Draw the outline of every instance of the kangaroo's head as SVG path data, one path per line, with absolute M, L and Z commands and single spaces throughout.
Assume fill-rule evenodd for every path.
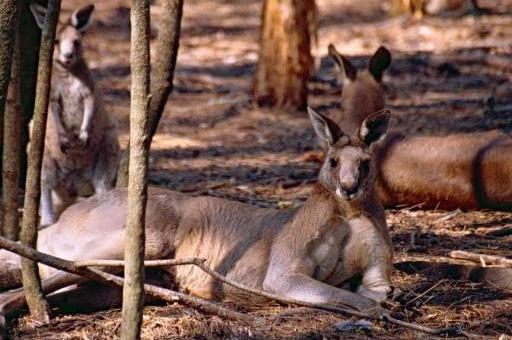
M 357 134 L 350 136 L 345 134 L 334 121 L 308 108 L 309 116 L 315 131 L 319 138 L 328 146 L 323 164 L 320 171 L 318 181 L 320 185 L 340 199 L 346 201 L 356 200 L 364 196 L 365 192 L 373 192 L 374 178 L 371 151 L 371 146 L 385 136 L 388 128 L 390 116 L 389 111 L 381 110 L 369 115 L 362 123 Z
M 69 18 L 67 22 L 61 26 L 58 30 L 55 43 L 56 43 L 54 58 L 57 62 L 66 68 L 70 68 L 79 60 L 83 59 L 82 40 L 83 34 L 89 23 L 92 13 L 94 9 L 94 5 L 87 5 L 85 7 L 75 10 Z M 31 4 L 30 8 L 38 26 L 43 29 L 46 13 L 47 12 L 45 7 L 35 4 Z
M 384 93 L 382 83 L 382 78 L 385 71 L 389 66 L 391 62 L 391 53 L 384 47 L 380 47 L 371 58 L 368 67 L 363 71 L 359 72 L 351 62 L 344 56 L 337 51 L 334 45 L 330 44 L 328 48 L 329 55 L 334 61 L 338 67 L 342 75 L 343 81 L 343 88 L 341 98 L 341 102 L 343 111 L 338 115 L 334 115 L 333 118 L 346 132 L 353 132 L 368 115 L 384 108 Z

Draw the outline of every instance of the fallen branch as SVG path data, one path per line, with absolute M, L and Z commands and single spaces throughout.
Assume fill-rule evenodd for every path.
M 342 307 L 306 302 L 279 296 L 243 285 L 227 278 L 208 267 L 203 259 L 189 258 L 188 259 L 144 261 L 151 266 L 194 265 L 218 280 L 235 288 L 274 300 L 289 304 L 294 304 L 325 311 L 350 315 L 365 318 L 384 321 L 406 328 L 432 335 L 437 335 L 445 333 L 458 334 L 458 330 L 452 327 L 438 328 L 432 328 L 396 319 L 390 316 L 388 311 L 382 309 L 379 313 L 369 314 Z M 122 286 L 124 281 L 121 277 L 87 267 L 82 266 L 87 263 L 92 266 L 109 267 L 120 267 L 124 265 L 124 261 L 114 260 L 79 261 L 78 264 L 46 254 L 7 239 L 0 237 L 0 247 L 19 255 L 58 269 L 96 281 L 104 284 Z M 169 302 L 175 302 L 182 301 L 187 304 L 207 312 L 231 319 L 246 321 L 254 321 L 255 317 L 240 313 L 207 301 L 188 295 L 153 285 L 144 284 L 144 292 L 150 296 Z
M 145 261 L 144 264 L 151 267 L 158 266 L 192 265 L 196 266 L 214 278 L 226 284 L 236 288 L 253 294 L 284 303 L 298 305 L 324 311 L 339 313 L 376 320 L 380 320 L 425 333 L 435 335 L 445 333 L 453 333 L 456 331 L 452 328 L 432 328 L 419 325 L 392 318 L 386 310 L 382 310 L 382 313 L 368 314 L 351 309 L 338 306 L 334 306 L 307 302 L 284 297 L 260 290 L 251 288 L 237 282 L 229 279 L 215 271 L 205 264 L 205 259 L 195 258 L 186 258 L 188 259 L 166 260 L 153 260 Z M 81 261 L 76 264 L 80 266 L 88 265 L 91 266 L 114 267 L 122 267 L 125 261 L 119 260 L 94 260 L 90 261 Z
M 500 237 L 507 236 L 512 234 L 512 226 L 510 225 L 504 227 L 492 230 L 487 231 L 484 235 L 487 236 L 491 236 Z
M 507 267 L 512 267 L 512 260 L 499 256 L 480 254 L 464 251 L 453 251 L 449 253 L 451 258 L 467 260 L 473 262 L 477 263 L 481 263 L 483 267 L 490 265 L 493 265 Z
M 88 279 L 108 285 L 114 285 L 122 287 L 124 279 L 117 276 L 94 269 L 83 267 L 77 267 L 73 262 L 40 252 L 31 248 L 4 238 L 0 236 L 0 247 L 24 257 L 63 271 L 84 277 Z M 234 320 L 240 320 L 246 322 L 254 321 L 256 317 L 237 312 L 227 308 L 202 299 L 171 290 L 148 284 L 144 284 L 144 292 L 149 296 L 160 299 L 172 303 L 181 301 L 186 304 L 202 310 L 207 313 L 216 314 L 222 317 Z
M 195 265 L 200 264 L 205 262 L 207 260 L 200 258 L 184 258 L 180 259 L 174 259 L 154 260 L 150 260 L 144 261 L 144 267 L 161 267 L 183 265 Z M 75 261 L 74 264 L 77 267 L 124 267 L 124 260 L 84 260 L 82 261 Z

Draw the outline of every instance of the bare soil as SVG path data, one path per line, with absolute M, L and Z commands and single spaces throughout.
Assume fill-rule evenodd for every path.
M 250 102 L 250 87 L 258 46 L 257 42 L 261 1 L 187 0 L 174 89 L 152 147 L 150 183 L 196 195 L 203 194 L 225 197 L 261 206 L 285 208 L 299 204 L 307 198 L 320 166 L 306 154 L 317 147 L 305 113 L 287 113 L 257 108 Z M 341 87 L 334 64 L 326 57 L 327 45 L 332 41 L 341 52 L 350 56 L 359 67 L 366 65 L 367 58 L 380 45 L 386 45 L 393 53 L 393 63 L 384 80 L 388 90 L 388 104 L 394 114 L 392 130 L 412 134 L 442 134 L 500 129 L 509 134 L 512 126 L 512 86 L 511 82 L 512 54 L 512 0 L 479 0 L 480 5 L 487 11 L 482 15 L 457 18 L 387 19 L 385 1 L 317 0 L 320 12 L 319 43 L 315 51 L 320 66 L 310 83 L 310 105 L 328 115 L 339 109 L 339 95 Z M 178 305 L 146 307 L 143 330 L 143 339 L 192 338 L 374 338 L 419 338 L 425 335 L 378 322 L 370 330 L 357 329 L 342 333 L 333 326 L 347 317 L 328 313 L 305 311 L 275 316 L 286 311 L 287 306 L 267 305 L 244 311 L 265 317 L 265 323 L 240 324 Z M 466 332 L 491 337 L 512 333 L 512 293 L 477 283 L 393 271 L 393 283 L 404 292 L 401 303 L 391 307 L 394 315 L 405 320 L 431 326 L 457 325 Z M 490 230 L 512 225 L 512 213 L 491 211 L 426 211 L 402 207 L 387 211 L 388 221 L 396 252 L 396 261 L 413 260 L 446 261 L 450 250 L 460 249 L 512 257 L 511 236 L 496 237 L 486 234 Z M 119 121 L 122 142 L 126 145 L 129 107 L 129 1 L 111 0 L 97 3 L 92 26 L 86 39 L 86 54 L 108 111 Z M 120 310 L 111 310 L 92 314 L 58 315 L 48 325 L 36 327 L 23 318 L 12 321 L 12 337 L 22 339 L 109 339 L 120 332 Z M 89 1 L 69 0 L 62 3 L 66 14 Z M 498 65 L 488 63 L 483 58 L 489 54 L 510 62 Z M 157 1 L 151 8 L 154 27 L 161 12 Z

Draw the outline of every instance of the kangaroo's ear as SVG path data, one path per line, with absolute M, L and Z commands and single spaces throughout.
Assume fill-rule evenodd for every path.
M 38 27 L 41 29 L 43 29 L 44 24 L 47 11 L 47 9 L 39 4 L 31 3 L 30 5 L 30 9 Z
M 83 32 L 88 26 L 89 25 L 91 16 L 94 9 L 94 5 L 91 4 L 74 11 L 71 16 L 70 18 L 70 22 L 72 26 L 76 28 L 78 31 Z
M 337 65 L 344 77 L 350 81 L 354 81 L 357 76 L 357 70 L 351 62 L 345 57 L 337 51 L 333 44 L 329 44 L 328 49 L 328 53 L 329 55 Z
M 360 139 L 368 146 L 384 138 L 387 132 L 389 124 L 390 118 L 390 112 L 386 108 L 371 114 L 365 119 L 361 125 L 360 129 L 359 134 Z
M 392 59 L 389 50 L 382 46 L 373 54 L 370 60 L 368 69 L 370 74 L 374 77 L 376 81 L 381 82 L 382 78 L 384 72 L 390 65 Z
M 316 112 L 308 106 L 308 112 L 311 122 L 316 133 L 319 138 L 323 141 L 330 145 L 334 144 L 343 134 L 340 128 L 335 122 L 321 114 Z

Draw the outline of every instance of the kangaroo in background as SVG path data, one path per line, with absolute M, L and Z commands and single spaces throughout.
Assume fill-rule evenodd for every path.
M 380 201 L 387 207 L 394 207 L 398 205 L 419 206 L 423 208 L 466 209 L 490 208 L 511 210 L 512 206 L 512 139 L 497 131 L 480 133 L 455 134 L 447 136 L 408 136 L 396 133 L 388 134 L 386 140 L 374 148 L 377 173 L 377 191 Z M 339 67 L 343 75 L 351 79 L 344 84 L 342 95 L 342 111 L 332 117 L 344 132 L 349 133 L 353 128 L 354 122 L 364 120 L 372 111 L 384 108 L 384 92 L 376 85 L 379 78 L 373 79 L 372 64 L 380 65 L 378 75 L 389 66 L 391 58 L 387 53 L 377 51 L 371 60 L 368 72 L 358 75 L 355 68 L 347 58 L 336 52 L 334 46 L 329 45 L 329 54 Z
M 423 14 L 445 16 L 461 16 L 470 13 L 478 13 L 480 9 L 477 4 L 476 0 L 393 0 L 391 4 L 390 11 L 390 15 L 398 15 L 408 13 L 419 19 L 425 15 Z
M 318 136 L 326 142 L 328 148 L 315 190 L 302 206 L 286 210 L 261 208 L 238 202 L 212 197 L 193 197 L 169 190 L 149 188 L 146 218 L 146 259 L 198 257 L 205 258 L 211 267 L 236 282 L 286 297 L 308 302 L 346 305 L 361 311 L 379 311 L 378 304 L 391 291 L 390 278 L 393 252 L 383 209 L 374 192 L 374 169 L 370 149 L 385 134 L 389 121 L 389 113 L 382 111 L 369 116 L 362 124 L 357 134 L 351 136 L 345 135 L 332 120 L 309 109 L 310 118 Z M 40 232 L 38 247 L 40 251 L 70 260 L 103 259 L 123 259 L 127 193 L 126 189 L 115 189 L 93 196 L 66 209 L 57 222 Z M 185 265 L 167 269 L 181 289 L 202 298 L 248 302 L 247 296 L 232 287 L 221 284 L 197 268 Z M 0 290 L 22 285 L 16 274 L 19 269 L 19 257 L 6 251 L 0 251 L 0 261 L 10 266 L 0 266 Z M 82 281 L 74 275 L 41 266 L 43 286 L 47 293 Z M 23 292 L 14 291 L 0 294 L 0 312 L 7 313 L 24 302 Z M 341 288 L 355 277 L 361 279 L 356 292 Z
M 119 147 L 115 127 L 101 107 L 88 66 L 83 56 L 82 45 L 82 35 L 89 23 L 94 6 L 88 5 L 73 12 L 68 21 L 58 29 L 53 65 L 51 91 L 41 178 L 41 225 L 46 226 L 55 222 L 57 216 L 54 203 L 60 203 L 62 209 L 73 202 L 77 196 L 89 195 L 93 192 L 101 192 L 113 188 L 118 161 Z M 30 8 L 38 26 L 42 29 L 46 12 L 45 8 L 36 4 L 31 4 Z
M 391 63 L 391 53 L 384 47 L 380 46 L 370 59 L 367 70 L 359 72 L 349 59 L 344 56 L 337 51 L 333 44 L 329 44 L 328 49 L 328 53 L 338 67 L 343 79 L 343 88 L 341 96 L 341 106 L 342 110 L 335 113 L 332 118 L 342 129 L 346 133 L 350 135 L 356 131 L 361 125 L 362 121 L 370 114 L 378 111 L 384 108 L 384 93 L 382 87 L 382 80 L 383 74 Z

